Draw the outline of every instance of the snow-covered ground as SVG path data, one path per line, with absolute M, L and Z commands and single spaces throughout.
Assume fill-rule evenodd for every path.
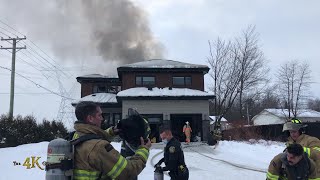
M 265 179 L 265 173 L 270 161 L 275 155 L 283 151 L 285 147 L 284 143 L 261 141 L 251 143 L 247 142 L 221 141 L 215 149 L 213 147 L 202 144 L 192 144 L 194 145 L 184 147 L 185 155 L 185 160 L 190 172 L 190 180 L 212 180 L 210 179 L 221 180 L 233 179 L 242 180 L 250 180 Z M 0 164 L 0 180 L 16 180 L 20 179 L 31 180 L 38 180 L 45 179 L 45 171 L 40 169 L 44 167 L 41 163 L 46 160 L 46 156 L 48 142 L 40 142 L 42 143 L 29 144 L 11 148 L 4 148 L 0 149 L 0 155 L 1 159 Z M 151 150 L 147 166 L 139 176 L 139 180 L 153 180 L 153 173 L 154 169 L 152 165 L 158 161 L 163 155 L 161 152 L 162 145 L 156 144 Z M 38 160 L 39 166 L 35 164 L 35 168 L 27 169 L 23 164 L 26 158 L 31 156 L 40 157 Z M 120 150 L 120 143 L 112 143 L 116 149 Z M 22 165 L 14 165 L 13 161 L 20 162 Z M 169 180 L 169 176 L 165 176 L 164 180 Z M 30 164 L 32 160 L 30 157 Z M 247 169 L 238 168 L 243 167 Z

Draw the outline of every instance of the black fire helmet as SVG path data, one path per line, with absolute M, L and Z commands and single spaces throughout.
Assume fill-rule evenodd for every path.
M 121 130 L 119 134 L 120 138 L 121 138 L 126 141 L 129 145 L 135 148 L 136 148 L 141 144 L 140 137 L 143 137 L 146 141 L 148 137 L 149 139 L 149 135 L 151 131 L 148 121 L 141 116 L 137 111 L 129 107 L 128 112 L 128 117 L 119 121 L 116 128 L 121 129 Z

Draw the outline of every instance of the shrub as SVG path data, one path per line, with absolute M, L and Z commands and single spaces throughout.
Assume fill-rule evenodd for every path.
M 44 119 L 42 123 L 38 124 L 37 125 L 35 117 L 31 116 L 27 116 L 23 117 L 19 115 L 10 120 L 7 115 L 0 115 L 0 141 L 5 139 L 5 143 L 2 143 L 0 147 L 10 147 L 17 146 L 23 144 L 35 143 L 45 141 L 50 141 L 58 137 L 65 137 L 68 133 L 65 127 L 62 122 L 57 122 L 54 120 L 50 122 L 50 121 Z

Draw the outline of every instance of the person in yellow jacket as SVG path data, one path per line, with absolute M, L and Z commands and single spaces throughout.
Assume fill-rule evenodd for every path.
M 188 121 L 186 121 L 186 125 L 184 125 L 183 130 L 184 135 L 185 133 L 186 139 L 186 143 L 189 144 L 190 143 L 191 135 L 192 130 L 190 125 Z
M 294 143 L 296 143 L 300 144 L 304 147 L 311 148 L 319 151 L 320 153 L 320 141 L 318 138 L 305 134 L 304 133 L 303 128 L 307 127 L 299 119 L 293 118 L 293 119 L 285 123 L 283 127 L 283 132 L 288 131 L 289 135 L 287 143 L 287 145 Z
M 294 143 L 289 145 L 284 153 L 281 153 L 274 157 L 270 163 L 267 173 L 267 180 L 320 180 L 320 177 L 318 173 L 317 175 L 315 164 L 308 156 L 306 153 L 304 153 L 303 147 L 299 144 Z
M 75 180 L 94 180 L 98 179 L 113 180 L 129 180 L 137 176 L 145 168 L 149 153 L 149 149 L 151 145 L 150 139 L 145 143 L 144 139 L 141 136 L 141 144 L 130 159 L 127 159 L 120 155 L 118 151 L 114 149 L 108 140 L 114 133 L 118 131 L 116 128 L 111 127 L 105 131 L 100 128 L 103 118 L 101 108 L 96 104 L 92 102 L 80 102 L 76 107 L 75 113 L 78 120 L 75 124 L 74 127 L 76 131 L 73 137 L 75 139 L 87 134 L 94 134 L 100 136 L 102 139 L 92 139 L 84 142 L 76 146 L 74 157 L 75 156 L 73 178 Z

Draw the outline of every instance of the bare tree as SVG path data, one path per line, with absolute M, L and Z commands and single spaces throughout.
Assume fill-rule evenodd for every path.
M 219 125 L 222 118 L 228 111 L 231 108 L 234 101 L 239 93 L 238 89 L 239 87 L 240 78 L 239 65 L 235 55 L 238 51 L 232 51 L 232 47 L 231 42 L 226 42 L 218 38 L 216 41 L 212 42 L 209 41 L 210 54 L 207 60 L 211 68 L 209 74 L 213 81 L 212 85 L 209 87 L 214 93 L 216 97 L 214 101 L 214 112 L 217 117 L 215 122 L 215 126 Z
M 303 107 L 303 103 L 305 103 L 307 96 L 310 84 L 311 84 L 311 71 L 308 63 L 301 63 L 296 60 L 294 61 L 290 61 L 283 64 L 278 71 L 278 82 L 279 92 L 282 98 L 283 103 L 282 108 L 288 110 L 288 118 L 297 117 L 298 110 Z
M 264 53 L 259 46 L 259 39 L 258 35 L 255 31 L 255 26 L 250 25 L 247 29 L 243 31 L 241 36 L 236 39 L 233 46 L 233 51 L 236 51 L 235 55 L 239 65 L 240 65 L 240 74 L 239 97 L 239 107 L 240 117 L 243 118 L 243 108 L 247 98 L 251 99 L 255 96 L 261 93 L 265 84 L 268 82 L 267 75 L 269 70 L 266 66 L 266 61 L 264 57 Z
M 246 94 L 247 98 L 253 99 L 255 95 L 253 92 L 259 94 L 260 86 L 268 81 L 266 77 L 269 70 L 265 66 L 265 58 L 258 44 L 258 37 L 254 26 L 250 26 L 244 31 L 243 31 L 241 36 L 233 40 L 227 42 L 219 38 L 213 42 L 209 42 L 210 54 L 207 60 L 211 68 L 210 75 L 213 81 L 212 85 L 210 88 L 216 96 L 214 103 L 214 113 L 218 117 L 216 122 L 219 124 L 221 119 L 230 109 L 234 103 L 235 100 L 239 100 L 240 110 L 241 117 L 242 117 L 243 99 L 243 95 Z
M 318 99 L 309 99 L 308 102 L 308 108 L 316 111 L 320 111 L 320 99 L 316 98 Z

